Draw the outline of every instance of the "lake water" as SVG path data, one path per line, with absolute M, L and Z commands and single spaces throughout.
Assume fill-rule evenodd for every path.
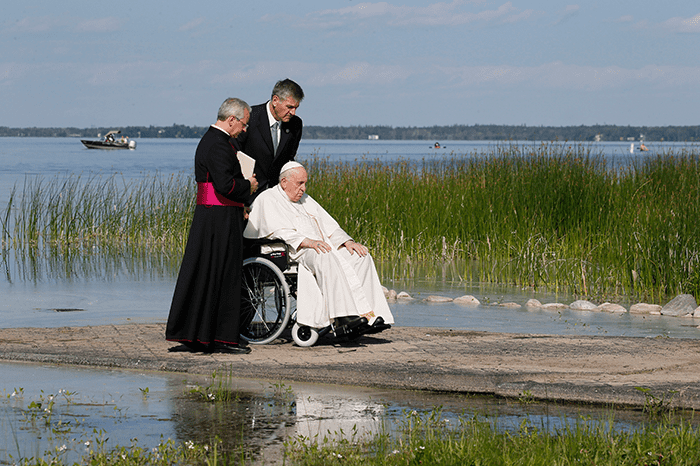
M 377 432 L 396 428 L 407 412 L 428 413 L 436 406 L 442 406 L 447 419 L 455 420 L 462 413 L 488 413 L 497 416 L 502 426 L 516 428 L 526 419 L 542 429 L 556 428 L 581 418 L 608 419 L 610 411 L 544 404 L 526 405 L 513 401 L 455 395 L 298 384 L 280 385 L 251 380 L 234 381 L 242 401 L 227 405 L 202 403 L 187 396 L 187 389 L 212 382 L 196 376 L 30 364 L 0 363 L 0 462 L 19 457 L 42 457 L 44 451 L 65 448 L 64 460 L 78 459 L 94 441 L 94 431 L 104 431 L 109 445 L 134 443 L 151 449 L 166 439 L 207 443 L 216 435 L 230 448 L 241 445 L 274 459 L 285 439 L 298 435 L 311 438 L 341 431 Z M 18 260 L 7 253 L 0 255 L 0 327 L 53 327 L 166 321 L 175 280 L 174 273 L 157 272 L 131 258 L 86 258 L 67 273 L 60 258 L 50 263 Z M 407 291 L 417 299 L 389 304 L 399 326 L 429 326 L 482 331 L 554 334 L 700 338 L 699 320 L 586 312 L 509 309 L 496 304 L 514 301 L 521 303 L 532 297 L 544 302 L 571 302 L 575 298 L 560 293 L 531 291 L 508 287 L 465 283 L 448 270 L 433 279 L 418 278 L 410 281 L 385 281 L 386 287 Z M 77 175 L 88 177 L 122 177 L 129 180 L 191 171 L 197 140 L 139 139 L 136 151 L 97 151 L 84 149 L 78 139 L 0 138 L 0 206 L 5 206 L 14 185 L 20 191 L 26 178 Z M 316 157 L 340 161 L 380 160 L 389 162 L 400 158 L 416 161 L 493 152 L 498 146 L 497 142 L 447 141 L 444 148 L 435 150 L 428 141 L 309 141 L 301 141 L 298 158 L 301 162 Z M 601 150 L 612 164 L 622 164 L 630 160 L 629 143 L 597 143 L 591 147 Z M 485 304 L 471 308 L 452 303 L 429 304 L 424 299 L 431 294 L 453 297 L 471 293 Z M 628 428 L 646 420 L 637 412 L 616 413 L 616 428 Z M 47 425 L 47 413 L 29 410 L 31 402 L 46 402 L 51 394 L 57 400 Z M 683 149 L 684 145 L 647 143 L 652 150 Z M 68 423 L 68 431 L 55 428 L 56 422 Z M 24 391 L 11 397 L 20 386 Z
M 417 415 L 424 419 L 437 407 L 441 407 L 443 419 L 457 429 L 460 417 L 467 420 L 474 415 L 487 416 L 500 428 L 516 431 L 524 422 L 543 430 L 553 430 L 578 424 L 611 421 L 615 430 L 630 430 L 649 420 L 641 411 L 617 410 L 614 415 L 610 409 L 566 404 L 523 403 L 513 400 L 464 395 L 321 385 L 233 379 L 229 385 L 239 396 L 238 401 L 212 403 L 199 400 L 189 394 L 192 389 L 209 387 L 212 383 L 211 377 L 166 373 L 142 373 L 134 371 L 27 364 L 0 363 L 0 464 L 15 464 L 19 458 L 52 457 L 43 452 L 60 452 L 65 464 L 72 464 L 89 450 L 98 448 L 96 439 L 105 439 L 105 447 L 137 445 L 151 450 L 168 438 L 179 444 L 191 441 L 208 446 L 217 436 L 227 450 L 242 448 L 268 460 L 279 458 L 283 441 L 301 436 L 310 439 L 336 438 L 341 433 L 348 440 L 355 432 L 360 435 L 398 432 L 408 417 Z M 45 410 L 51 398 L 54 403 L 49 413 Z M 42 409 L 31 409 L 32 404 L 42 403 Z
M 0 297 L 0 323 L 1 327 L 89 325 L 135 322 L 162 322 L 166 321 L 176 273 L 159 273 L 128 258 L 89 258 L 66 274 L 61 260 L 45 263 L 17 260 L 6 253 L 0 256 Z M 445 275 L 431 281 L 418 279 L 410 282 L 384 281 L 386 287 L 408 292 L 417 298 L 411 302 L 390 304 L 399 326 L 433 326 L 475 330 L 562 334 L 643 336 L 652 337 L 660 335 L 689 338 L 700 338 L 697 319 L 678 319 L 655 316 L 618 315 L 577 311 L 533 311 L 503 308 L 489 304 L 512 301 L 523 303 L 531 297 L 544 302 L 571 302 L 575 298 L 563 294 L 525 291 L 514 288 L 479 285 L 463 282 L 451 275 Z M 77 138 L 0 138 L 0 206 L 5 207 L 13 186 L 20 191 L 26 179 L 60 177 L 75 173 L 87 178 L 116 176 L 131 180 L 191 171 L 197 139 L 137 139 L 137 150 L 103 151 L 85 149 Z M 536 142 L 504 143 L 476 141 L 445 141 L 442 149 L 434 149 L 430 141 L 392 141 L 302 140 L 297 157 L 302 162 L 315 157 L 347 162 L 366 160 L 393 161 L 399 159 L 417 161 L 493 153 L 514 143 L 524 147 L 539 146 Z M 582 143 L 603 154 L 611 163 L 621 164 L 665 150 L 680 151 L 697 147 L 674 143 L 646 143 L 651 151 L 630 155 L 630 142 Z M 422 299 L 432 294 L 456 297 L 471 293 L 486 305 L 466 307 L 451 303 L 430 305 Z

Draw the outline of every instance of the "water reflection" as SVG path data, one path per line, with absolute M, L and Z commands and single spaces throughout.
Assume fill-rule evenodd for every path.
M 176 278 L 181 259 L 182 251 L 165 251 L 142 247 L 124 247 L 120 252 L 104 251 L 98 248 L 69 248 L 58 250 L 49 248 L 42 250 L 31 248 L 21 251 L 14 249 L 0 249 L 0 266 L 7 282 L 27 282 L 36 283 L 50 281 L 72 282 L 99 279 L 109 280 L 119 278 L 128 278 L 134 280 Z
M 490 419 L 498 428 L 516 430 L 524 422 L 549 430 L 557 429 L 580 422 L 613 422 L 613 428 L 630 430 L 650 420 L 642 411 L 601 408 L 586 406 L 534 403 L 530 400 L 511 400 L 453 394 L 388 390 L 322 385 L 231 379 L 231 385 L 238 398 L 229 402 L 208 402 L 188 394 L 193 387 L 207 387 L 212 378 L 182 374 L 154 373 L 3 363 L 0 367 L 0 387 L 4 396 L 0 402 L 0 461 L 8 461 L 10 454 L 15 458 L 44 456 L 44 452 L 66 447 L 66 458 L 75 461 L 98 439 L 104 439 L 106 447 L 136 445 L 151 449 L 168 439 L 212 445 L 217 437 L 228 452 L 244 450 L 254 456 L 279 455 L 285 440 L 302 437 L 310 441 L 377 434 L 398 434 L 411 416 L 428 416 L 439 406 L 443 420 L 457 427 L 460 418 L 478 416 Z M 46 410 L 50 396 L 54 399 L 50 414 Z M 32 404 L 43 403 L 39 409 L 31 409 Z

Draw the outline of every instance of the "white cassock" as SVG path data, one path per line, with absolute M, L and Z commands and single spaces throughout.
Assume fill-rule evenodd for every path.
M 380 315 L 387 324 L 393 324 L 394 320 L 385 298 L 373 260 L 369 254 L 361 257 L 356 252 L 352 254 L 345 248 L 340 248 L 345 242 L 352 239 L 318 203 L 305 193 L 298 202 L 291 202 L 279 184 L 259 195 L 252 205 L 244 237 L 252 239 L 262 238 L 282 240 L 291 247 L 290 257 L 298 263 L 297 300 L 297 323 L 319 329 L 328 326 L 332 318 L 348 316 L 366 316 L 371 325 Z M 305 238 L 325 241 L 333 247 L 330 253 L 318 253 L 312 248 L 298 248 Z

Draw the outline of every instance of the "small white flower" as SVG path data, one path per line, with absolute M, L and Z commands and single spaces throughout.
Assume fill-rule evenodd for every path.
M 58 452 L 62 452 L 66 450 L 67 448 L 68 447 L 64 444 L 61 446 L 57 448 Z
M 194 445 L 193 441 L 187 441 L 183 444 L 189 449 L 194 449 Z

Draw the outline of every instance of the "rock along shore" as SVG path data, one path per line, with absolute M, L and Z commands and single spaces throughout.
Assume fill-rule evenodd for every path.
M 217 369 L 230 368 L 235 376 L 273 381 L 297 381 L 403 389 L 487 394 L 515 398 L 526 395 L 535 399 L 623 406 L 643 406 L 647 395 L 637 388 L 643 388 L 658 399 L 665 397 L 670 407 L 700 409 L 700 340 L 656 338 L 564 336 L 478 332 L 430 328 L 396 327 L 374 336 L 364 336 L 354 342 L 338 343 L 331 339 L 323 339 L 313 348 L 299 348 L 286 336 L 269 345 L 255 346 L 249 355 L 201 354 L 167 351 L 173 344 L 164 340 L 164 324 L 126 324 L 84 327 L 0 329 L 0 360 L 7 361 L 61 364 L 154 371 L 172 371 L 207 375 Z

